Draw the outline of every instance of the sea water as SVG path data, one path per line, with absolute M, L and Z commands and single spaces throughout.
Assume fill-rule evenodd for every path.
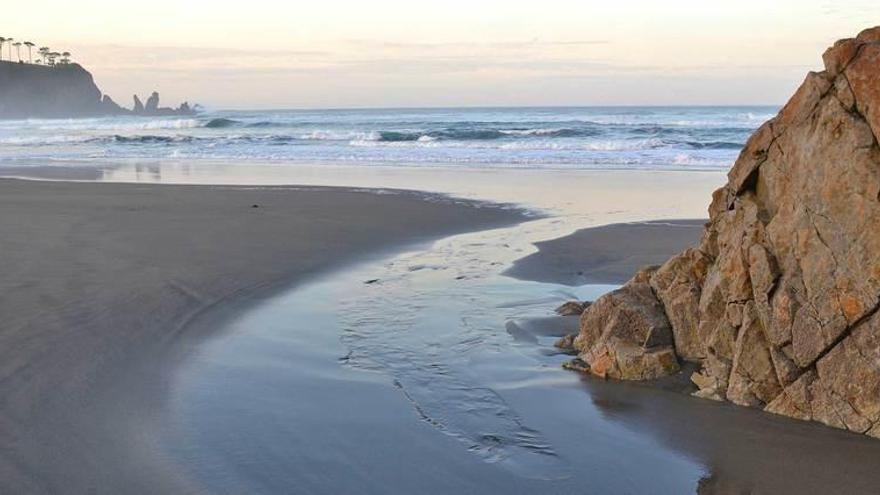
M 112 117 L 104 118 L 0 121 L 0 167 L 34 164 L 70 163 L 111 164 L 148 160 L 208 160 L 245 166 L 252 162 L 293 163 L 344 163 L 356 165 L 382 164 L 427 167 L 440 165 L 469 168 L 725 170 L 732 164 L 749 135 L 776 112 L 776 107 L 603 107 L 320 110 L 210 111 L 194 117 Z

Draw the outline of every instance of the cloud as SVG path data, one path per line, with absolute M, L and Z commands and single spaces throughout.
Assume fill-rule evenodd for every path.
M 590 46 L 611 44 L 610 40 L 567 40 L 557 41 L 535 38 L 528 40 L 497 42 L 416 42 L 385 41 L 364 39 L 359 40 L 355 39 L 345 41 L 352 44 L 410 50 L 439 50 L 464 49 L 515 50 L 540 47 L 570 46 Z
M 859 20 L 863 21 L 877 16 L 880 12 L 880 8 L 876 0 L 866 1 L 851 0 L 843 5 L 839 2 L 830 2 L 820 5 L 819 9 L 822 15 L 833 17 L 844 20 Z M 865 27 L 874 23 L 866 22 Z
M 311 50 L 250 48 L 104 45 L 78 48 L 75 52 L 84 54 L 77 59 L 99 73 L 142 71 L 197 77 L 253 77 L 305 73 L 345 75 L 367 74 L 400 75 L 417 74 L 423 76 L 486 72 L 519 72 L 524 74 L 600 70 L 612 67 L 607 61 L 588 56 L 573 47 L 606 43 L 599 40 L 543 41 L 536 40 L 496 43 L 404 43 L 376 40 L 351 40 L 324 44 Z

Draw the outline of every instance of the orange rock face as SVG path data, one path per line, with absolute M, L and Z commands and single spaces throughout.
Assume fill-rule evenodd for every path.
M 574 343 L 574 347 L 579 353 L 580 359 L 589 364 L 591 373 L 599 377 L 629 380 L 643 380 L 667 375 L 679 370 L 673 347 L 673 337 L 670 325 L 662 306 L 656 298 L 648 281 L 653 271 L 645 269 L 624 287 L 605 295 L 590 306 L 581 316 L 581 331 Z
M 699 363 L 702 370 L 694 375 L 699 395 L 880 437 L 880 246 L 880 27 L 865 30 L 856 38 L 839 41 L 822 55 L 826 71 L 810 74 L 783 109 L 752 136 L 728 175 L 728 183 L 713 194 L 708 223 L 700 247 L 684 252 L 657 269 L 643 271 L 621 289 L 600 299 L 583 313 L 577 344 L 581 359 L 611 378 L 644 379 L 678 371 L 669 364 L 670 355 L 657 360 L 658 353 L 672 352 L 671 358 Z M 638 364 L 626 372 L 628 362 Z

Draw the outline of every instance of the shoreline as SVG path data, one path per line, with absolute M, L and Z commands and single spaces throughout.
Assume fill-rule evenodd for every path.
M 1 310 L 11 317 L 0 332 L 6 355 L 2 359 L 0 389 L 6 399 L 0 414 L 7 448 L 0 465 L 4 489 L 13 492 L 79 492 L 123 490 L 129 493 L 156 491 L 161 462 L 150 464 L 153 448 L 149 430 L 167 376 L 155 360 L 162 354 L 178 359 L 220 322 L 213 316 L 234 317 L 250 304 L 340 267 L 452 234 L 515 224 L 526 219 L 521 210 L 411 191 L 370 191 L 348 188 L 149 185 L 27 181 L 0 179 L 6 236 L 1 241 L 14 269 L 2 280 Z M 183 488 L 168 480 L 174 492 Z M 207 331 L 191 333 L 193 326 Z

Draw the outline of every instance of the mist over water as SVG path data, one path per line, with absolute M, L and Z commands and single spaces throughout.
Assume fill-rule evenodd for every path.
M 777 109 L 768 107 L 598 107 L 590 108 L 413 109 L 280 111 L 217 111 L 190 118 L 119 117 L 87 119 L 0 121 L 0 165 L 42 162 L 116 162 L 128 160 L 162 160 L 197 159 L 234 162 L 248 161 L 371 164 L 378 163 L 394 165 L 526 168 L 723 170 L 730 167 L 749 135 Z

